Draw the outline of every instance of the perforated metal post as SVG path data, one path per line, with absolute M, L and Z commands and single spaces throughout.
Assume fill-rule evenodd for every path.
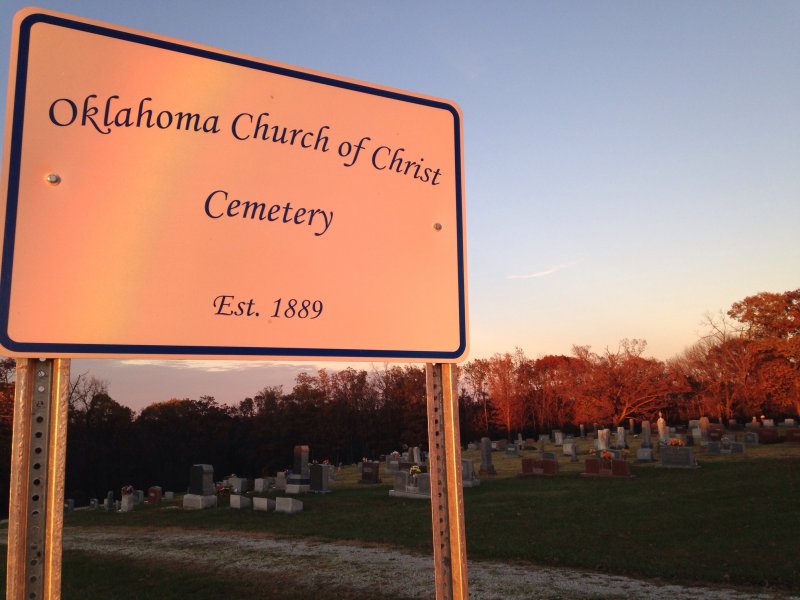
M 70 361 L 66 359 L 18 359 L 17 363 L 11 467 L 7 568 L 7 600 L 59 600 L 61 595 L 61 563 L 67 421 L 68 413 L 67 407 Z
M 436 600 L 464 600 L 468 598 L 468 587 L 460 443 L 457 384 L 454 364 L 426 364 L 426 375 L 429 449 L 429 466 L 431 494 Z

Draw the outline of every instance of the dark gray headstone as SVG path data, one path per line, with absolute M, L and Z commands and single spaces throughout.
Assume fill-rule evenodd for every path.
M 306 445 L 296 445 L 294 449 L 293 474 L 301 477 L 307 480 L 310 476 L 308 458 L 309 460 L 309 447 Z
M 642 422 L 642 436 L 643 440 L 641 446 L 643 448 L 652 448 L 651 425 L 648 419 Z
M 693 468 L 698 466 L 694 457 L 693 448 L 684 446 L 663 446 L 660 451 L 661 466 L 671 468 Z
M 212 465 L 204 464 L 197 464 L 191 466 L 190 473 L 190 477 L 189 494 L 198 495 L 214 495 L 216 491 L 213 478 L 214 471 Z
M 329 492 L 330 488 L 328 479 L 329 471 L 326 465 L 317 464 L 313 464 L 309 466 L 310 474 L 310 488 L 312 492 Z
M 481 440 L 481 456 L 480 475 L 495 475 L 496 471 L 492 461 L 491 444 L 491 440 L 487 437 L 483 437 Z

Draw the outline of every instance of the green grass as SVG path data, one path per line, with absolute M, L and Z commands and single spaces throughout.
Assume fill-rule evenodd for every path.
M 498 477 L 483 480 L 479 487 L 464 489 L 468 554 L 469 558 L 576 567 L 682 583 L 729 584 L 752 588 L 768 586 L 794 591 L 800 590 L 800 453 L 800 447 L 783 444 L 748 449 L 746 457 L 707 457 L 699 450 L 700 470 L 674 470 L 635 464 L 633 479 L 580 478 L 583 461 L 577 464 L 561 458 L 561 474 L 556 477 L 519 478 L 520 461 L 495 455 Z M 142 507 L 129 514 L 78 511 L 66 517 L 65 526 L 215 529 L 270 532 L 274 535 L 381 543 L 429 554 L 431 547 L 430 503 L 424 501 L 390 498 L 387 474 L 383 485 L 357 485 L 355 466 L 341 472 L 330 495 L 303 495 L 304 512 L 294 515 L 237 511 L 224 507 L 203 511 Z M 95 569 L 116 586 L 118 569 L 131 573 L 131 586 L 148 585 L 162 577 L 207 581 L 206 574 L 175 572 L 164 567 L 143 562 L 128 563 L 67 552 L 64 565 L 65 594 L 70 581 L 96 580 L 75 573 Z M 216 573 L 209 580 L 212 589 L 215 581 L 226 582 L 225 576 Z M 90 590 L 83 597 L 101 597 Z M 176 584 L 176 594 L 187 590 Z

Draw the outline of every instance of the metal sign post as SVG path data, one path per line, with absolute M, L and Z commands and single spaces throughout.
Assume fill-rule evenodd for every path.
M 468 598 L 468 587 L 460 443 L 457 382 L 454 364 L 433 364 L 427 363 L 426 368 L 426 379 L 429 449 L 429 463 L 432 515 L 436 600 L 463 600 Z
M 7 600 L 58 600 L 61 596 L 61 563 L 64 490 L 70 359 L 39 359 L 19 358 L 17 362 L 13 438 L 12 444 L 6 592 Z

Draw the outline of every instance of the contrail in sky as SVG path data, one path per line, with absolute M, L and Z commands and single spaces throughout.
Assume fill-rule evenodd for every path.
M 545 270 L 529 274 L 508 275 L 507 279 L 528 279 L 546 276 L 571 267 L 577 264 L 576 262 L 569 262 L 571 263 L 566 263 L 549 267 Z

